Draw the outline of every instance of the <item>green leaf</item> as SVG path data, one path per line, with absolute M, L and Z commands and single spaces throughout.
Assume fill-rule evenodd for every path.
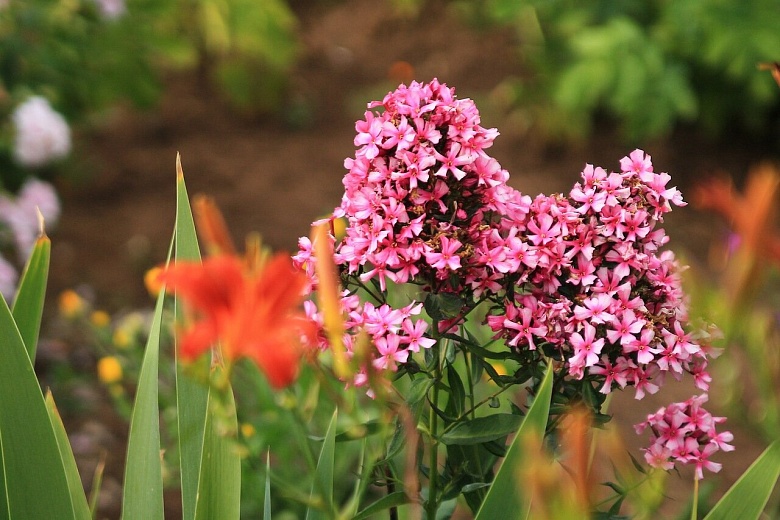
M 429 293 L 424 302 L 424 307 L 429 316 L 435 320 L 439 321 L 457 317 L 460 313 L 464 305 L 463 301 L 458 295 L 451 293 Z
M 74 516 L 77 520 L 90 520 L 92 516 L 75 460 L 68 437 L 51 392 L 47 392 L 45 398 L 46 406 L 50 421 L 55 434 L 69 489 L 73 506 Z
M 352 520 L 364 520 L 370 518 L 375 514 L 387 509 L 410 503 L 411 501 L 404 491 L 397 491 L 381 498 L 358 513 Z
M 266 471 L 265 487 L 263 516 L 263 520 L 272 520 L 271 504 L 270 481 L 271 483 L 270 474 L 270 452 L 271 451 L 267 452 Z
M 748 520 L 759 519 L 780 475 L 780 440 L 776 440 L 759 456 L 718 502 L 704 519 L 707 520 L 726 520 L 738 518 Z
M 472 445 L 479 444 L 495 440 L 505 436 L 517 430 L 523 422 L 523 418 L 516 415 L 502 413 L 504 414 L 496 414 L 461 422 L 441 436 L 441 442 L 448 445 Z
M 176 385 L 178 429 L 183 520 L 194 520 L 205 429 L 208 401 L 208 388 L 184 374 L 182 366 L 178 361 L 178 342 L 176 348 Z M 194 221 L 180 162 L 177 156 L 177 203 L 175 233 L 175 260 L 200 260 L 200 255 Z M 176 320 L 181 319 L 180 303 L 176 297 L 174 301 Z
M 126 462 L 122 508 L 122 519 L 127 520 L 144 520 L 163 519 L 163 490 L 158 401 L 158 373 L 161 325 L 165 292 L 164 288 L 159 293 L 140 371 L 136 396 L 131 419 Z
M 466 398 L 465 389 L 457 371 L 452 365 L 447 365 L 447 383 L 449 387 L 449 396 L 445 410 L 447 414 L 457 417 L 463 414 L 465 410 Z
M 524 443 L 527 436 L 532 435 L 536 436 L 540 442 L 543 438 L 547 423 L 552 392 L 553 376 L 552 366 L 548 363 L 547 371 L 533 403 L 528 412 L 498 471 L 474 520 L 487 520 L 504 517 L 507 511 L 519 512 L 517 518 L 522 519 L 527 519 L 530 512 L 530 506 L 521 495 L 522 484 L 519 480 L 517 471 L 526 456 Z
M 240 499 L 241 479 L 240 456 L 235 444 L 238 429 L 235 404 L 232 389 L 227 385 L 224 394 L 217 396 L 217 390 L 212 388 L 209 392 L 209 412 L 206 417 L 205 431 L 195 511 L 196 520 L 223 519 L 227 520 L 238 519 L 240 515 Z M 213 379 L 223 380 L 222 368 L 218 366 L 213 369 Z M 224 397 L 224 400 L 217 400 L 216 397 Z
M 420 377 L 412 382 L 407 393 L 407 404 L 411 407 L 420 402 L 426 395 L 428 391 L 434 384 L 434 379 L 426 377 Z
M 21 519 L 75 518 L 70 490 L 54 430 L 25 344 L 4 298 L 0 297 L 0 409 L 0 433 L 8 518 Z
M 307 508 L 306 520 L 316 520 L 329 518 L 325 511 L 330 512 L 333 507 L 333 489 L 335 445 L 335 433 L 337 416 L 338 410 L 335 410 L 329 425 L 316 467 L 315 476 L 315 480 L 312 484 L 312 488 L 310 497 L 313 502 L 321 502 L 324 510 L 320 509 Z
M 42 235 L 37 240 L 24 270 L 13 306 L 12 312 L 30 359 L 34 361 L 36 352 L 46 290 L 50 259 L 51 243 L 47 235 Z

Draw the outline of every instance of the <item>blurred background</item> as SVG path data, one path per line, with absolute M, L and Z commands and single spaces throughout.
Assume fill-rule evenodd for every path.
M 723 482 L 733 481 L 769 440 L 780 435 L 777 407 L 780 390 L 777 332 L 775 213 L 778 172 L 771 164 L 780 156 L 780 30 L 780 5 L 774 0 L 581 1 L 503 0 L 0 0 L 0 241 L 0 290 L 10 295 L 38 222 L 33 203 L 42 209 L 53 244 L 50 286 L 51 299 L 48 347 L 41 350 L 41 377 L 75 391 L 71 419 L 88 472 L 101 449 L 111 449 L 104 491 L 108 518 L 120 481 L 124 424 L 121 401 L 132 393 L 132 357 L 150 302 L 143 275 L 165 257 L 173 227 L 176 153 L 180 153 L 190 193 L 208 193 L 219 203 L 236 239 L 258 230 L 271 248 L 292 251 L 313 220 L 329 212 L 340 202 L 344 159 L 353 155 L 354 124 L 371 100 L 380 99 L 399 84 L 437 78 L 478 103 L 484 125 L 501 131 L 491 153 L 511 175 L 511 184 L 525 194 L 568 192 L 586 163 L 617 169 L 619 159 L 639 146 L 652 156 L 656 171 L 668 171 L 690 205 L 675 211 L 666 222 L 673 250 L 689 264 L 692 311 L 722 328 L 727 358 L 713 393 L 736 436 L 737 453 L 724 456 Z M 624 430 L 676 396 L 664 393 L 640 405 L 616 398 L 615 411 Z M 98 361 L 106 356 L 121 359 L 119 379 L 94 389 Z M 110 410 L 116 424 L 89 420 L 96 410 Z

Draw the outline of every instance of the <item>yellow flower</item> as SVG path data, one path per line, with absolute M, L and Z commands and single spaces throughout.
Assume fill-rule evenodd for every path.
M 103 328 L 109 325 L 110 321 L 110 316 L 106 311 L 98 310 L 91 313 L 90 317 L 90 321 L 94 326 L 99 328 Z
M 115 346 L 121 349 L 127 349 L 130 345 L 130 336 L 126 330 L 121 329 L 117 329 L 114 333 L 112 339 Z
M 248 439 L 249 438 L 253 437 L 256 433 L 256 429 L 255 428 L 252 424 L 248 423 L 242 423 L 241 426 L 241 432 L 243 437 Z
M 147 290 L 151 296 L 155 297 L 158 295 L 162 285 L 159 280 L 160 275 L 163 270 L 161 267 L 154 267 L 147 271 L 144 277 L 144 283 Z
M 59 297 L 59 310 L 62 315 L 70 319 L 80 316 L 83 312 L 85 307 L 85 302 L 74 290 L 64 290 Z
M 346 234 L 347 222 L 345 218 L 336 218 L 333 222 L 333 228 L 334 236 L 337 240 L 341 240 Z
M 116 357 L 112 356 L 107 356 L 102 358 L 98 361 L 97 368 L 98 377 L 100 381 L 106 384 L 112 384 L 121 381 L 123 374 L 121 365 Z

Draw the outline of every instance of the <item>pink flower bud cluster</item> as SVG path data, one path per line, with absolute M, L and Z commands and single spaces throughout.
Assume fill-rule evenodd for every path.
M 722 465 L 709 459 L 717 451 L 731 451 L 735 448 L 728 443 L 734 439 L 730 431 L 717 432 L 716 425 L 725 422 L 725 417 L 714 417 L 701 406 L 707 399 L 706 395 L 693 397 L 683 402 L 673 403 L 647 416 L 647 420 L 635 426 L 637 434 L 642 434 L 648 427 L 651 432 L 649 448 L 645 449 L 645 460 L 652 466 L 668 470 L 673 468 L 675 462 L 694 465 L 697 479 L 703 479 L 703 469 L 714 472 L 719 472 Z

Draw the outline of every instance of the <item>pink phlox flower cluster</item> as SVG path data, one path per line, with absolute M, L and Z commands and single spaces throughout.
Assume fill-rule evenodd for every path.
M 496 130 L 482 128 L 478 111 L 472 100 L 456 98 L 453 90 L 435 80 L 428 84 L 414 83 L 391 92 L 380 102 L 370 103 L 364 119 L 356 123 L 356 156 L 345 161 L 348 172 L 344 179 L 345 193 L 334 215 L 348 219 L 347 236 L 336 248 L 336 260 L 351 274 L 358 274 L 363 283 L 375 278 L 384 291 L 388 279 L 397 283 L 411 282 L 427 286 L 434 292 L 460 292 L 464 289 L 480 293 L 492 285 L 491 278 L 499 270 L 505 272 L 518 262 L 507 257 L 502 248 L 505 236 L 512 220 L 523 218 L 531 201 L 506 184 L 509 175 L 486 151 L 498 134 Z
M 687 310 L 679 274 L 681 269 L 671 251 L 660 251 L 669 239 L 659 224 L 672 207 L 685 204 L 676 188 L 668 188 L 669 175 L 654 173 L 650 156 L 638 149 L 620 161 L 621 172 L 608 172 L 602 168 L 587 165 L 568 197 L 540 195 L 534 199 L 525 218 L 516 222 L 509 236 L 521 245 L 514 250 L 523 252 L 520 266 L 507 272 L 515 276 L 515 291 L 495 316 L 487 317 L 490 327 L 513 348 L 534 350 L 544 343 L 553 347 L 566 362 L 569 375 L 579 379 L 589 376 L 600 382 L 602 394 L 616 387 L 634 386 L 636 399 L 657 391 L 667 373 L 679 380 L 685 372 L 693 375 L 696 385 L 703 391 L 708 390 L 707 351 L 686 332 Z
M 64 117 L 53 109 L 47 100 L 40 96 L 32 96 L 14 110 L 12 118 L 15 129 L 15 137 L 13 155 L 16 162 L 22 166 L 34 168 L 44 166 L 49 163 L 63 158 L 69 154 L 71 147 L 71 136 L 70 129 Z
M 368 287 L 375 281 L 384 292 L 388 282 L 417 284 L 434 293 L 455 293 L 470 301 L 487 292 L 496 293 L 502 289 L 502 276 L 526 264 L 536 265 L 535 258 L 525 252 L 527 247 L 515 233 L 511 223 L 523 219 L 529 210 L 531 200 L 506 184 L 509 174 L 486 152 L 499 132 L 481 127 L 479 112 L 471 99 L 457 99 L 452 88 L 433 80 L 429 83 L 402 85 L 380 101 L 370 103 L 363 119 L 356 123 L 355 156 L 345 160 L 344 194 L 340 205 L 334 210 L 333 217 L 347 219 L 346 236 L 338 243 L 333 239 L 336 263 L 345 275 Z M 376 367 L 393 369 L 406 359 L 404 351 L 432 345 L 434 340 L 423 335 L 423 326 L 409 321 L 392 326 L 389 338 L 373 335 L 377 349 Z M 293 262 L 309 276 L 311 291 L 317 288 L 311 240 L 302 237 Z M 371 326 L 370 315 L 378 311 L 369 303 L 355 311 L 345 302 L 345 311 L 351 314 L 348 329 Z M 454 326 L 459 319 L 444 321 L 439 329 Z M 419 310 L 420 304 L 412 301 L 411 308 Z M 398 342 L 391 336 L 402 333 Z M 354 289 L 344 297 L 353 298 Z
M 702 405 L 708 400 L 706 395 L 692 397 L 686 401 L 671 404 L 661 408 L 657 412 L 648 415 L 645 421 L 635 426 L 637 434 L 643 433 L 646 429 L 650 429 L 650 447 L 645 449 L 645 459 L 651 466 L 668 470 L 672 469 L 676 462 L 694 465 L 696 478 L 703 479 L 703 469 L 716 473 L 720 471 L 722 465 L 709 459 L 718 451 L 734 451 L 734 446 L 728 443 L 734 439 L 730 431 L 718 432 L 715 426 L 725 421 L 724 417 L 713 417 Z

